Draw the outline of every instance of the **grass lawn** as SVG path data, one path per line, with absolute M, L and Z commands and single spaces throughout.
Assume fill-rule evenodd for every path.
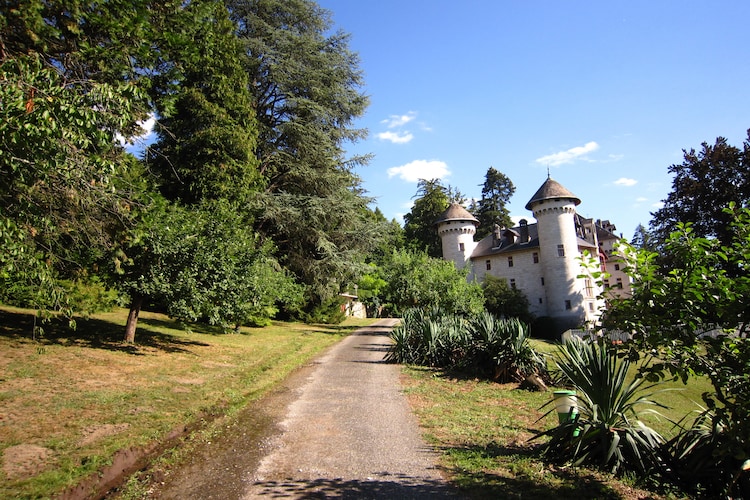
M 529 441 L 535 432 L 557 425 L 556 413 L 543 417 L 550 407 L 540 408 L 551 399 L 551 392 L 531 392 L 517 389 L 517 384 L 501 384 L 473 379 L 455 379 L 430 369 L 409 367 L 404 369 L 402 377 L 406 392 L 428 440 L 442 452 L 442 462 L 453 481 L 473 498 L 575 499 L 602 498 L 622 499 L 661 498 L 658 494 L 641 489 L 631 480 L 622 480 L 590 469 L 550 466 L 536 458 L 534 448 L 539 444 Z M 643 414 L 643 420 L 664 435 L 671 436 L 674 427 L 667 419 L 678 420 L 696 408 L 692 400 L 700 401 L 700 394 L 711 387 L 706 381 L 698 380 L 685 387 L 681 382 L 663 384 L 662 388 L 677 389 L 658 393 L 654 399 L 672 408 L 660 411 L 666 418 Z M 534 347 L 543 352 L 552 352 L 553 346 L 535 342 Z
M 229 414 L 261 396 L 295 369 L 354 329 L 374 320 L 349 320 L 341 325 L 331 326 L 278 323 L 263 329 L 243 329 L 241 334 L 221 334 L 219 330 L 200 325 L 191 325 L 192 331 L 160 314 L 142 313 L 134 346 L 121 343 L 127 311 L 123 310 L 79 320 L 76 332 L 59 325 L 45 325 L 46 334 L 36 341 L 32 340 L 33 316 L 31 311 L 2 307 L 0 311 L 0 452 L 3 456 L 0 487 L 0 498 L 45 498 L 64 490 L 111 462 L 116 451 L 133 447 L 147 447 L 163 439 L 175 428 L 199 424 L 218 415 Z

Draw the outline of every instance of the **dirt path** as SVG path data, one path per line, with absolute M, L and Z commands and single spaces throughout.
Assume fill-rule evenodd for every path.
M 400 388 L 398 366 L 383 363 L 382 359 L 388 347 L 387 335 L 395 320 L 382 320 L 374 325 L 357 331 L 287 381 L 281 389 L 250 409 L 215 442 L 197 451 L 188 465 L 170 474 L 152 494 L 157 498 L 248 499 L 260 497 L 309 498 L 457 498 L 455 492 L 444 480 L 435 465 L 436 455 L 422 440 L 416 421 Z

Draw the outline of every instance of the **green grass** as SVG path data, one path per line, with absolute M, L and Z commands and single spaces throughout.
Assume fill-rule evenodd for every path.
M 0 453 L 4 453 L 4 468 L 0 473 L 0 498 L 47 498 L 71 486 L 110 462 L 116 451 L 134 446 L 145 446 L 162 439 L 174 428 L 232 414 L 249 402 L 262 396 L 294 370 L 359 326 L 373 321 L 349 320 L 342 325 L 332 326 L 279 323 L 260 329 L 243 329 L 241 334 L 223 334 L 217 329 L 201 325 L 190 325 L 190 330 L 162 315 L 143 312 L 134 346 L 121 343 L 127 311 L 122 310 L 78 320 L 78 330 L 72 331 L 56 324 L 45 325 L 45 335 L 36 341 L 31 340 L 33 320 L 30 311 L 0 307 Z M 32 448 L 45 450 L 47 456 L 35 459 L 23 466 L 9 467 L 11 453 Z
M 438 371 L 416 367 L 406 367 L 404 371 L 405 390 L 428 440 L 442 452 L 442 463 L 451 479 L 472 498 L 576 499 L 593 498 L 659 498 L 659 494 L 639 489 L 632 479 L 618 479 L 591 469 L 556 467 L 546 464 L 537 457 L 537 441 L 528 442 L 535 432 L 557 425 L 557 414 L 544 415 L 551 406 L 541 409 L 551 398 L 551 392 L 531 392 L 518 389 L 516 384 L 502 384 L 472 379 L 451 378 Z M 710 386 L 706 380 L 693 380 L 686 386 L 679 382 L 664 383 L 663 388 L 674 389 L 657 394 L 654 398 L 671 408 L 660 413 L 675 421 L 696 409 L 695 403 Z M 673 426 L 666 418 L 643 414 L 643 420 L 665 436 L 672 436 Z M 550 353 L 554 352 L 554 345 L 533 340 L 535 349 Z

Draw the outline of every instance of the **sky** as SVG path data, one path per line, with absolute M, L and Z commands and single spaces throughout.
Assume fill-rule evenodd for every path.
M 358 54 L 371 106 L 355 126 L 369 129 L 368 139 L 346 146 L 350 154 L 372 153 L 373 161 L 357 170 L 364 188 L 387 218 L 400 220 L 414 202 L 419 178 L 438 179 L 470 198 L 479 198 L 487 170 L 492 167 L 508 176 L 517 189 L 508 206 L 513 217 L 534 220 L 524 206 L 549 175 L 582 199 L 577 212 L 586 217 L 611 221 L 625 238 L 631 239 L 638 224 L 647 225 L 673 186 L 669 166 L 683 162 L 683 149 L 697 149 L 721 136 L 740 148 L 750 127 L 750 3 L 745 0 L 609 0 L 605 1 L 549 0 L 317 0 L 319 5 L 330 12 L 335 28 L 350 34 L 349 48 Z

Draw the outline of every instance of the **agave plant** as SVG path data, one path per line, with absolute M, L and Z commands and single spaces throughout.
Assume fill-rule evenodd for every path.
M 667 454 L 671 460 L 670 469 L 674 481 L 697 496 L 704 497 L 714 496 L 718 498 L 750 498 L 750 459 L 746 459 L 746 455 L 725 452 L 732 447 L 732 438 L 728 423 L 720 411 L 710 409 L 703 409 L 690 427 L 683 430 L 666 444 Z
M 630 471 L 645 475 L 663 470 L 664 466 L 660 451 L 664 443 L 662 436 L 639 420 L 636 407 L 643 405 L 665 407 L 651 399 L 653 393 L 644 396 L 644 392 L 658 384 L 642 387 L 644 380 L 640 378 L 630 379 L 628 372 L 631 363 L 627 360 L 619 360 L 614 350 L 601 339 L 586 340 L 574 339 L 560 346 L 557 366 L 578 395 L 578 415 L 554 428 L 536 435 L 534 439 L 547 434 L 551 439 L 543 446 L 543 454 L 555 461 L 568 462 L 574 465 L 594 465 L 614 473 Z
M 546 362 L 543 357 L 532 348 L 529 342 L 528 328 L 525 324 L 516 318 L 498 319 L 490 313 L 485 311 L 477 316 L 472 323 L 472 329 L 474 337 L 473 352 L 471 362 L 478 371 L 490 372 L 493 378 L 502 382 L 520 382 L 530 375 L 535 374 L 544 374 L 546 370 Z

